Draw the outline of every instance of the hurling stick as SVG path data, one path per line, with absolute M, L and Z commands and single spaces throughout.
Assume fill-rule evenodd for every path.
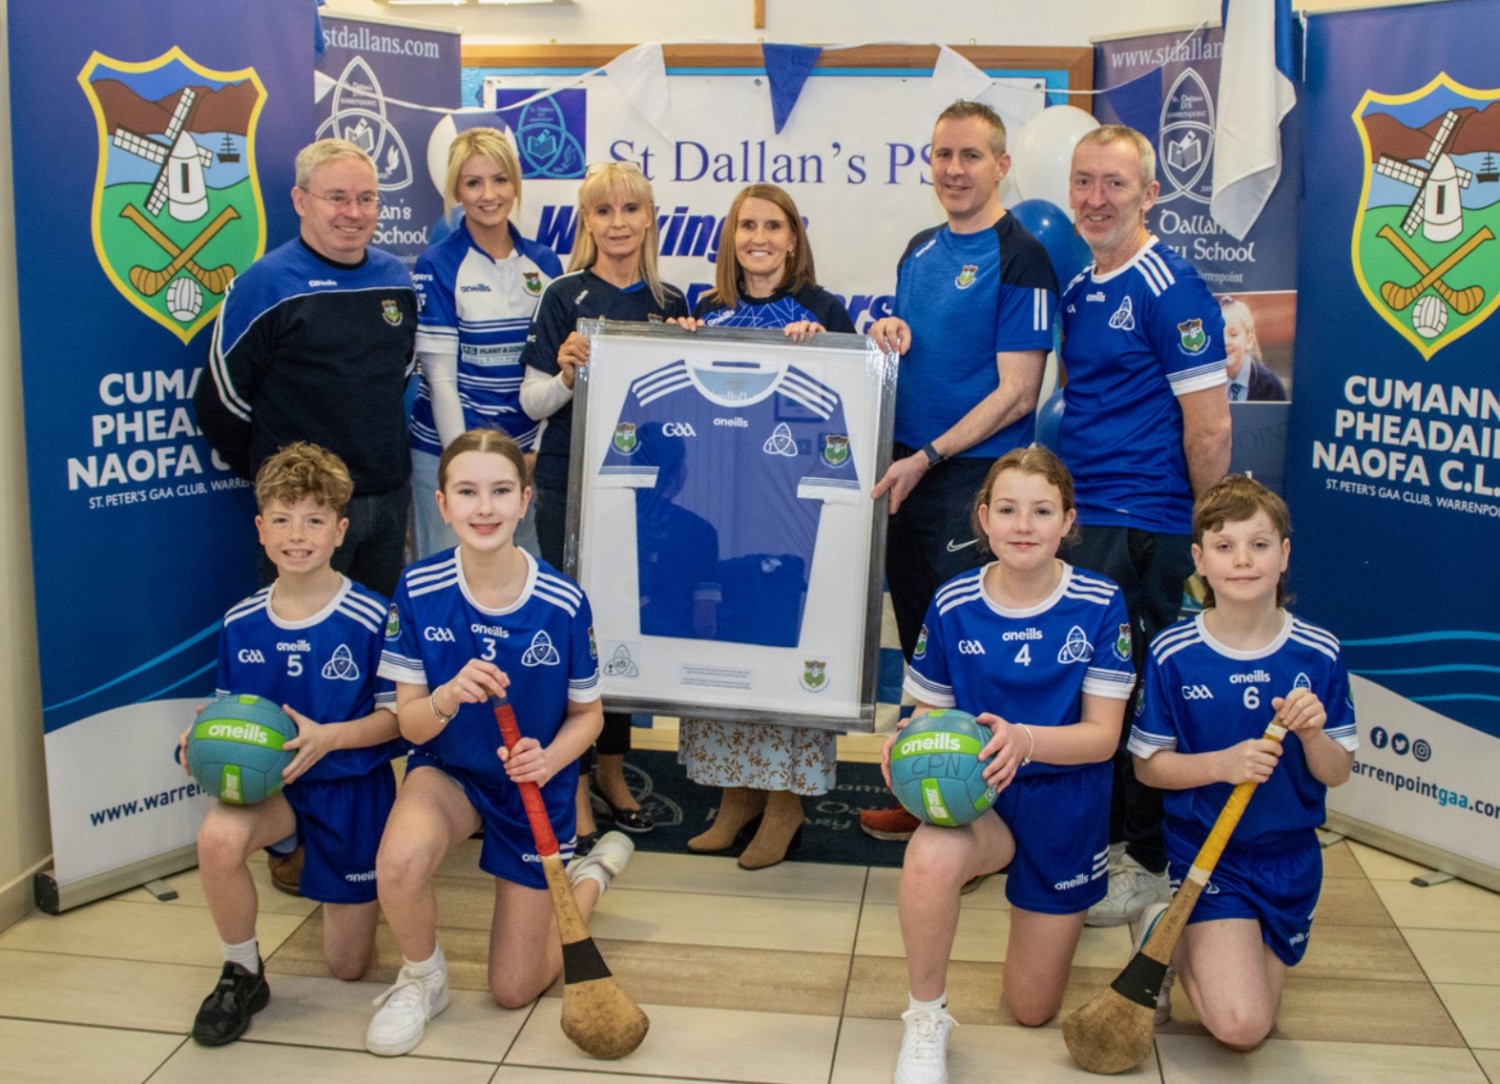
M 584 1052 L 596 1058 L 610 1060 L 626 1057 L 640 1045 L 649 1028 L 649 1018 L 619 986 L 597 949 L 579 910 L 538 785 L 530 781 L 518 784 L 543 868 L 562 943 L 564 986 L 560 1024 L 565 1035 Z M 521 737 L 513 710 L 505 697 L 490 698 L 507 749 L 512 748 Z
M 1111 985 L 1071 1014 L 1063 1023 L 1064 1042 L 1076 1063 L 1086 1071 L 1102 1074 L 1117 1074 L 1137 1067 L 1145 1061 L 1152 1049 L 1156 1003 L 1176 942 L 1258 783 L 1249 780 L 1235 787 L 1169 906 L 1157 922 L 1151 936 Z M 1267 727 L 1263 738 L 1280 743 L 1285 733 L 1279 712 Z

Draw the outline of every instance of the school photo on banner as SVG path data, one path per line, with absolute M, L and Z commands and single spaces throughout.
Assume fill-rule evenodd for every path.
M 1289 493 L 1296 529 L 1292 567 L 1299 612 L 1337 632 L 1345 647 L 1359 711 L 1361 743 L 1351 783 L 1328 796 L 1333 821 L 1354 834 L 1493 888 L 1500 888 L 1500 791 L 1491 768 L 1500 749 L 1499 611 L 1488 603 L 1500 590 L 1494 555 L 1500 543 L 1500 331 L 1500 85 L 1490 44 L 1500 29 L 1500 13 L 1493 4 L 1463 1 L 1417 8 L 1320 15 L 1309 20 L 1307 129 L 1310 199 L 1302 221 L 1301 250 L 1327 256 L 1304 262 L 1297 330 L 1299 386 L 1291 411 Z
M 62 909 L 194 863 L 192 844 L 204 802 L 172 757 L 177 737 L 212 690 L 219 618 L 254 585 L 254 507 L 246 484 L 216 460 L 198 432 L 189 402 L 207 356 L 209 327 L 231 279 L 296 227 L 289 203 L 293 157 L 312 129 L 309 96 L 315 22 L 313 0 L 240 10 L 177 2 L 85 6 L 60 18 L 54 4 L 14 0 L 8 5 L 23 386 L 30 499 L 33 560 L 55 869 L 37 878 L 39 904 Z M 57 169 L 56 149 L 63 141 L 82 152 L 72 169 Z

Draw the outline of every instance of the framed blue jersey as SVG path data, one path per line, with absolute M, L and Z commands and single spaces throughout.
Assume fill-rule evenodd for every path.
M 592 346 L 590 364 L 581 369 L 575 401 L 584 423 L 575 431 L 570 528 L 579 577 L 596 608 L 605 695 L 629 710 L 696 714 L 812 725 L 872 725 L 880 600 L 874 558 L 887 517 L 868 493 L 888 462 L 896 358 L 884 356 L 862 336 L 828 332 L 797 344 L 776 329 L 621 326 L 612 321 L 581 325 Z
M 955 707 L 976 715 L 989 711 L 1010 722 L 1036 726 L 1065 726 L 1080 721 L 1083 694 L 1126 700 L 1134 687 L 1130 626 L 1120 588 L 1108 579 L 1064 565 L 1062 578 L 1052 594 L 1036 606 L 1021 611 L 1000 606 L 984 589 L 984 575 L 990 565 L 961 574 L 940 588 L 931 604 L 904 682 L 904 689 L 919 701 L 938 707 Z M 1076 770 L 1090 765 L 1052 765 L 1032 761 L 1022 774 L 1041 774 Z
M 1326 734 L 1352 752 L 1358 745 L 1350 686 L 1336 636 L 1287 612 L 1281 632 L 1264 648 L 1251 651 L 1233 649 L 1212 637 L 1201 614 L 1175 624 L 1158 635 L 1151 645 L 1129 744 L 1131 753 L 1145 758 L 1165 749 L 1191 755 L 1212 752 L 1261 736 L 1274 715 L 1271 701 L 1300 687 L 1312 690 L 1327 712 Z M 1326 787 L 1309 772 L 1300 740 L 1290 733 L 1283 739 L 1283 752 L 1269 780 L 1258 787 L 1235 832 L 1237 846 L 1323 824 Z M 1198 788 L 1162 792 L 1168 824 L 1177 823 L 1195 838 L 1205 838 L 1233 788 L 1225 782 Z

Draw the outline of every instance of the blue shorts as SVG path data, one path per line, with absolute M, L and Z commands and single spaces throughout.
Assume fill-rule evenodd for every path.
M 1231 838 L 1189 918 L 1189 924 L 1228 919 L 1251 919 L 1259 922 L 1263 941 L 1288 968 L 1296 965 L 1305 953 L 1322 882 L 1321 851 L 1314 830 L 1310 829 L 1238 846 Z M 1202 841 L 1195 841 L 1180 822 L 1168 821 L 1164 831 L 1172 883 L 1175 890 L 1192 865 Z
M 448 765 L 429 750 L 412 750 L 407 757 L 407 773 L 419 767 L 430 767 L 441 771 L 462 787 L 468 800 L 479 815 L 484 830 L 479 868 L 492 876 L 524 886 L 546 890 L 547 886 L 531 828 L 517 787 L 507 780 L 484 779 L 464 769 Z M 543 789 L 554 833 L 558 839 L 560 853 L 565 863 L 571 860 L 576 846 L 576 808 L 577 768 L 571 764 L 548 782 Z
M 1071 914 L 1084 911 L 1105 897 L 1107 886 L 1109 819 L 1112 772 L 1110 761 L 1059 772 L 1024 774 L 1001 793 L 994 809 L 1016 838 L 1016 856 L 1007 870 L 1006 898 L 1012 906 L 1043 914 Z
M 376 856 L 384 827 L 396 796 L 395 775 L 389 763 L 361 776 L 318 780 L 300 779 L 282 790 L 297 819 L 297 836 L 306 850 L 299 888 L 305 897 L 322 903 L 357 904 L 376 901 Z

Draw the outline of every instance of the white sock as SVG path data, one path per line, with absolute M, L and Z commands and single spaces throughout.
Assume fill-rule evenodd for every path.
M 425 977 L 446 968 L 446 962 L 441 949 L 439 945 L 430 958 L 424 961 L 413 961 L 403 957 L 405 968 L 416 977 Z
M 909 994 L 909 1002 L 908 1011 L 921 1010 L 936 1012 L 946 1010 L 946 990 L 937 999 L 930 1001 L 921 1001 Z
M 222 943 L 223 957 L 226 962 L 233 963 L 252 975 L 258 974 L 260 970 L 260 961 L 258 951 L 258 938 L 254 937 L 239 944 Z

